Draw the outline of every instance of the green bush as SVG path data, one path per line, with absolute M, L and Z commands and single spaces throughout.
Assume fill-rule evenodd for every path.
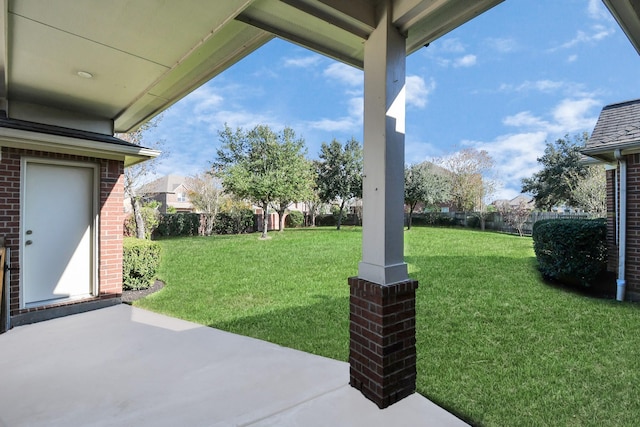
M 194 213 L 182 213 L 174 213 L 162 214 L 160 218 L 159 224 L 156 230 L 156 234 L 163 237 L 174 236 L 193 236 L 199 234 L 200 224 L 200 214 Z
M 430 212 L 422 214 L 413 214 L 412 225 L 444 226 L 455 226 L 455 219 L 447 214 L 443 214 L 438 212 Z
M 585 286 L 591 285 L 598 274 L 606 270 L 607 255 L 606 232 L 606 221 L 602 219 L 552 219 L 538 221 L 534 224 L 532 233 L 534 248 L 540 271 L 544 277 L 555 279 L 568 284 L 579 284 Z
M 214 224 L 214 234 L 238 234 L 252 232 L 254 225 L 254 215 L 252 210 L 246 208 L 244 209 L 239 209 L 228 212 L 222 212 L 217 215 Z
M 290 211 L 286 217 L 285 218 L 285 223 L 286 227 L 292 228 L 296 228 L 301 227 L 304 225 L 304 219 L 305 221 L 304 215 L 302 212 L 298 211 Z
M 148 288 L 154 281 L 159 263 L 160 257 L 160 247 L 159 243 L 147 240 L 125 237 L 123 243 L 123 290 L 136 290 Z
M 315 222 L 316 226 L 336 226 L 337 224 L 337 217 L 336 217 L 332 214 L 323 214 L 325 215 L 320 215 L 316 216 L 316 220 Z

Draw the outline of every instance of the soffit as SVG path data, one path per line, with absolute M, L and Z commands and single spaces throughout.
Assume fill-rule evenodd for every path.
M 10 111 L 11 102 L 34 104 L 113 122 L 115 132 L 130 131 L 165 109 L 276 36 L 358 67 L 362 67 L 364 43 L 375 27 L 381 0 L 227 0 L 223 1 L 195 0 L 170 1 L 166 0 L 0 0 L 0 108 Z M 393 23 L 407 36 L 407 54 L 411 53 L 502 1 L 495 0 L 396 0 L 391 2 Z M 89 72 L 94 76 L 88 79 L 77 76 L 79 71 Z

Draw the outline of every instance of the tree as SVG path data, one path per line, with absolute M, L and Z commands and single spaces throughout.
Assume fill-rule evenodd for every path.
M 508 225 L 516 229 L 520 237 L 524 236 L 523 231 L 524 225 L 529 218 L 532 210 L 530 204 L 524 200 L 519 200 L 518 205 L 512 206 L 507 202 L 498 203 L 497 207 L 498 211 L 501 215 L 504 222 Z
M 295 140 L 295 135 L 291 129 L 285 127 L 283 143 L 280 148 L 278 173 L 280 176 L 280 188 L 273 200 L 271 204 L 279 216 L 279 231 L 283 233 L 285 226 L 285 215 L 286 211 L 291 204 L 308 200 L 312 197 L 313 190 L 315 186 L 315 179 L 313 171 L 313 163 L 305 158 L 306 151 L 303 139 Z
M 124 173 L 124 190 L 125 194 L 131 201 L 136 232 L 136 237 L 143 240 L 148 234 L 145 230 L 145 222 L 142 213 L 142 208 L 141 201 L 145 194 L 140 194 L 138 190 L 146 176 L 154 171 L 160 157 L 125 168 Z M 121 134 L 116 134 L 115 136 L 130 143 L 137 145 L 142 145 L 146 134 L 150 130 L 156 127 L 161 119 L 161 115 L 157 117 L 139 127 L 138 129 L 132 132 Z M 156 141 L 152 145 L 156 150 L 162 145 L 160 141 Z
M 224 194 L 220 180 L 214 176 L 213 172 L 203 172 L 190 177 L 186 181 L 186 185 L 189 189 L 188 194 L 189 199 L 194 207 L 201 213 L 204 219 L 204 234 L 210 236 L 213 232 L 215 219 L 225 199 Z
M 446 172 L 432 163 L 428 162 L 410 165 L 405 167 L 405 204 L 409 206 L 408 229 L 411 229 L 412 221 L 412 215 L 418 203 L 424 203 L 426 208 L 435 206 L 439 203 L 448 201 L 450 198 L 450 190 L 451 184 Z
M 219 172 L 225 191 L 241 198 L 247 199 L 260 206 L 263 211 L 263 227 L 262 238 L 267 238 L 268 222 L 268 208 L 271 203 L 278 203 L 280 208 L 287 203 L 301 201 L 306 194 L 302 190 L 305 186 L 295 182 L 307 173 L 311 177 L 311 173 L 304 170 L 308 165 L 304 158 L 304 139 L 296 139 L 294 131 L 288 127 L 278 134 L 265 125 L 259 125 L 248 131 L 238 128 L 235 132 L 225 125 L 225 129 L 219 133 L 222 148 L 217 150 L 217 157 L 213 165 Z M 294 166 L 300 167 L 301 171 L 296 170 Z
M 602 216 L 606 213 L 606 176 L 604 167 L 601 165 L 586 165 L 584 176 L 575 183 L 571 190 L 572 197 L 577 207 L 582 209 L 590 213 Z
M 363 154 L 361 144 L 353 138 L 343 145 L 335 139 L 329 144 L 322 143 L 321 150 L 319 155 L 320 161 L 318 167 L 318 187 L 320 198 L 323 202 L 329 203 L 336 200 L 339 204 L 339 209 L 337 225 L 337 229 L 340 230 L 345 205 L 351 198 L 362 198 Z
M 573 191 L 576 187 L 578 182 L 587 174 L 586 165 L 582 164 L 580 151 L 584 146 L 588 138 L 587 132 L 580 135 L 575 135 L 572 141 L 568 135 L 553 142 L 546 144 L 544 155 L 536 160 L 542 165 L 542 170 L 533 174 L 533 177 L 522 179 L 522 192 L 531 194 L 534 198 L 536 208 L 543 210 L 549 210 L 553 207 L 565 203 L 576 208 L 578 204 Z
M 466 213 L 475 211 L 480 220 L 482 229 L 484 229 L 486 216 L 489 212 L 487 200 L 495 191 L 498 182 L 490 178 L 494 162 L 487 151 L 470 148 L 466 148 L 442 160 L 443 166 L 451 172 L 451 192 L 452 200 L 456 208 Z

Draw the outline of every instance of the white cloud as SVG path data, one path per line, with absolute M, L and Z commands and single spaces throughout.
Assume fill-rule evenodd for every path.
M 583 98 L 581 99 L 566 99 L 560 102 L 560 104 L 554 108 L 552 115 L 556 122 L 558 129 L 566 133 L 585 131 L 591 131 L 595 125 L 597 119 L 597 115 L 589 115 L 593 108 L 601 104 L 596 99 L 590 98 Z
M 503 53 L 507 53 L 515 51 L 519 47 L 515 39 L 509 38 L 488 38 L 486 41 L 489 46 L 493 49 L 499 52 Z
M 465 49 L 464 45 L 456 38 L 447 38 L 438 43 L 437 45 L 441 51 L 452 53 L 464 53 Z
M 424 108 L 427 103 L 427 99 L 431 92 L 435 89 L 436 85 L 434 80 L 431 78 L 427 84 L 422 77 L 414 75 L 406 76 L 406 103 L 407 107 L 412 106 L 419 108 Z
M 514 115 L 508 116 L 503 119 L 503 124 L 514 127 L 522 127 L 532 129 L 547 129 L 550 127 L 550 123 L 535 116 L 529 111 L 523 111 L 525 112 L 520 112 Z
M 567 62 L 572 63 L 570 62 L 574 62 L 578 59 L 578 55 L 574 54 L 570 55 L 567 59 Z
M 587 13 L 590 18 L 596 20 L 611 20 L 611 16 L 607 10 L 604 6 L 601 0 L 589 0 L 587 7 Z
M 355 86 L 362 85 L 364 81 L 364 76 L 362 71 L 360 70 L 345 64 L 336 62 L 327 67 L 324 72 L 325 76 L 329 77 L 349 86 Z
M 600 41 L 607 37 L 611 36 L 614 32 L 613 28 L 597 24 L 591 27 L 590 32 L 586 32 L 582 30 L 578 30 L 574 38 L 556 47 L 549 49 L 550 53 L 558 50 L 571 48 L 580 44 L 586 44 Z
M 469 67 L 475 65 L 477 61 L 477 59 L 476 55 L 470 54 L 469 54 L 462 57 L 456 59 L 453 64 L 454 67 Z
M 545 143 L 548 134 L 543 131 L 502 135 L 490 142 L 472 141 L 463 141 L 464 146 L 487 151 L 495 163 L 493 172 L 502 185 L 500 190 L 494 195 L 495 199 L 512 198 L 521 192 L 521 180 L 530 176 L 540 169 L 536 159 L 544 153 Z
M 297 67 L 304 68 L 314 66 L 318 64 L 321 60 L 321 57 L 313 55 L 315 56 L 310 56 L 294 58 L 288 58 L 284 60 L 284 67 Z
M 573 134 L 584 131 L 591 131 L 597 119 L 597 112 L 593 109 L 600 104 L 595 98 L 588 96 L 580 98 L 566 98 L 562 100 L 549 110 L 545 117 L 536 115 L 529 111 L 523 111 L 503 118 L 503 124 L 515 129 L 515 131 L 498 137 L 491 141 L 479 141 L 467 140 L 462 142 L 462 146 L 471 147 L 480 150 L 486 150 L 494 160 L 495 164 L 494 172 L 504 185 L 495 198 L 512 198 L 521 191 L 521 180 L 531 176 L 541 168 L 536 159 L 542 156 L 547 141 L 562 137 L 566 134 Z

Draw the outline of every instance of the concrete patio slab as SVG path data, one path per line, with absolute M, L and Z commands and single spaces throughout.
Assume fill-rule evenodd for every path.
M 150 312 L 125 304 L 16 328 L 0 336 L 0 426 L 290 426 L 463 426 L 467 424 L 416 393 L 383 411 L 348 385 L 349 369 L 348 364 Z

